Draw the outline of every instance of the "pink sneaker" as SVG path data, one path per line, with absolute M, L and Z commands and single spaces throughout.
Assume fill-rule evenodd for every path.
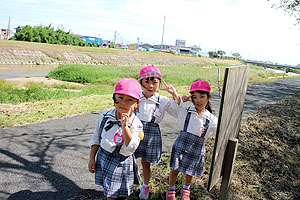
M 147 200 L 149 197 L 149 185 L 148 187 L 144 187 L 144 185 L 140 187 L 140 192 L 139 197 L 142 199 Z
M 167 191 L 166 196 L 166 200 L 176 200 L 175 194 L 176 194 L 175 190 L 169 190 L 171 191 Z
M 182 198 L 180 199 L 185 200 L 190 200 L 190 190 L 186 189 L 182 189 L 181 192 Z

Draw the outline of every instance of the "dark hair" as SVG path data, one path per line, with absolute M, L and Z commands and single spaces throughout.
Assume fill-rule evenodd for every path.
M 159 79 L 159 80 L 161 84 L 161 79 L 158 77 L 146 77 L 148 78 L 144 78 L 149 81 L 150 80 L 152 80 L 153 82 L 154 78 L 155 78 Z M 142 84 L 142 80 L 144 79 L 141 79 L 140 82 L 141 86 L 144 87 Z
M 211 113 L 214 113 L 214 109 L 213 111 L 210 101 L 209 100 L 205 108 Z M 194 91 L 190 93 L 193 94 L 195 92 L 197 92 L 201 94 L 206 94 L 209 98 L 210 93 L 209 92 L 197 90 L 198 91 Z M 192 97 L 192 102 L 194 102 L 193 98 Z

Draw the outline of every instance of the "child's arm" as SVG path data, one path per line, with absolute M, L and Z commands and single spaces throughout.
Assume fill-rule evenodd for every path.
M 167 82 L 163 81 L 164 84 L 166 88 L 164 89 L 159 89 L 162 90 L 169 92 L 172 96 L 175 102 L 177 102 L 178 106 L 180 103 L 180 97 L 177 93 L 176 89 L 170 84 L 169 85 L 165 83 Z
M 95 145 L 91 146 L 91 148 L 89 162 L 88 167 L 90 172 L 93 173 L 95 172 L 96 168 L 96 166 L 95 157 L 99 148 L 99 145 Z

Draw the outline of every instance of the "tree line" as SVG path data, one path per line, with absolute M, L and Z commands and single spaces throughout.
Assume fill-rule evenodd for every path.
M 54 44 L 70 45 L 77 46 L 88 46 L 88 44 L 82 39 L 75 36 L 74 34 L 70 33 L 70 31 L 66 32 L 62 29 L 58 27 L 56 31 L 51 25 L 47 26 L 41 26 L 43 25 L 31 27 L 30 25 L 27 25 L 22 29 L 18 32 L 14 34 L 15 35 L 9 39 L 12 40 L 18 40 L 23 41 L 36 42 Z
M 222 50 L 217 50 L 219 51 L 209 51 L 208 53 L 210 58 L 216 58 L 231 59 L 240 59 L 241 57 L 242 56 L 238 53 L 232 53 L 232 56 L 225 56 L 226 54 L 226 52 Z

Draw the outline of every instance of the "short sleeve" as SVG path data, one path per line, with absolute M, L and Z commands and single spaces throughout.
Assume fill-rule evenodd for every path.
M 206 133 L 205 139 L 208 139 L 206 138 L 214 136 L 216 135 L 217 127 L 218 120 L 216 116 L 215 118 L 215 116 L 211 114 L 211 118 L 208 130 L 207 131 L 207 135 Z
M 92 147 L 94 145 L 100 145 L 99 136 L 99 131 L 100 125 L 102 121 L 103 117 L 103 114 L 101 114 L 98 119 L 97 124 L 94 130 L 91 140 L 89 142 L 89 147 Z

